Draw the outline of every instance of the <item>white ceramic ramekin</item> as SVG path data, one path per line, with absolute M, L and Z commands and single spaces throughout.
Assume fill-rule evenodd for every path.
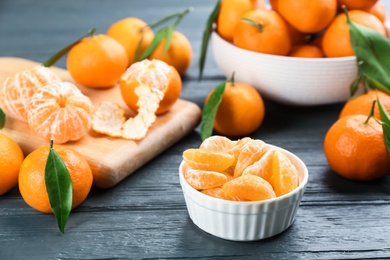
M 291 192 L 282 196 L 272 199 L 255 202 L 242 202 L 223 200 L 206 195 L 192 188 L 186 181 L 183 175 L 183 171 L 184 167 L 188 167 L 184 161 L 180 164 L 179 172 L 180 181 L 189 215 L 195 225 L 206 232 L 220 238 L 236 241 L 250 241 L 264 239 L 278 234 L 285 230 L 293 223 L 302 197 L 306 188 L 308 181 L 308 171 L 306 165 L 295 155 L 281 148 L 273 146 L 283 152 L 290 159 L 297 169 L 299 174 L 299 186 Z

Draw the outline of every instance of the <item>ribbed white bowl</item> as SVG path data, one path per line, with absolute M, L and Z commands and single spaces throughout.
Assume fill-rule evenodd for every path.
M 189 215 L 195 225 L 206 232 L 218 237 L 229 240 L 240 241 L 250 241 L 264 239 L 280 233 L 285 230 L 293 223 L 302 197 L 308 181 L 308 170 L 304 163 L 295 155 L 281 148 L 275 147 L 283 152 L 291 160 L 298 170 L 299 176 L 299 186 L 291 192 L 282 196 L 273 199 L 256 202 L 243 202 L 229 201 L 215 198 L 204 194 L 191 187 L 185 180 L 183 174 L 183 168 L 188 166 L 184 161 L 181 163 L 179 171 L 180 181 Z
M 231 43 L 224 40 L 215 32 L 212 33 L 212 49 L 215 61 L 224 75 L 229 79 L 234 71 L 235 73 L 235 80 L 249 84 L 256 88 L 264 97 L 284 104 L 305 106 L 329 104 L 347 100 L 350 96 L 350 85 L 357 76 L 358 69 L 355 57 L 327 58 L 298 58 L 265 54 L 246 50 L 235 46 Z M 389 24 L 385 23 L 389 34 Z

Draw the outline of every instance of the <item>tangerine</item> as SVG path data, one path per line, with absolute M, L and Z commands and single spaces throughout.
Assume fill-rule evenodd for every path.
M 45 139 L 54 141 L 54 143 L 60 144 L 65 142 L 78 140 L 87 134 L 90 127 L 93 108 L 92 102 L 87 96 L 83 95 L 79 89 L 73 84 L 69 82 L 60 82 L 41 87 L 35 92 L 30 101 L 30 110 L 28 113 L 28 123 L 31 130 L 38 135 Z
M 14 140 L 2 133 L 0 133 L 0 195 L 2 195 L 17 185 L 18 177 L 20 168 L 24 159 L 23 153 L 20 147 Z
M 347 15 L 344 13 L 340 13 L 332 22 L 329 26 L 324 33 L 322 40 L 322 48 L 324 53 L 326 57 L 336 57 L 353 56 L 354 54 L 353 48 L 351 42 L 350 36 L 349 27 L 347 23 Z M 349 13 L 350 20 L 359 25 L 375 30 L 383 35 L 386 35 L 386 31 L 383 23 L 375 16 L 367 12 L 359 10 L 350 10 Z
M 348 179 L 362 181 L 372 180 L 384 176 L 390 169 L 390 157 L 385 142 L 381 124 L 371 117 L 367 121 L 367 116 L 359 114 L 357 115 L 351 115 L 340 118 L 333 124 L 327 132 L 324 141 L 324 153 L 331 169 L 338 174 Z
M 236 46 L 247 50 L 269 54 L 280 55 L 286 55 L 289 51 L 291 47 L 290 33 L 285 22 L 279 14 L 272 10 L 255 9 L 244 14 L 235 27 L 233 37 L 233 42 Z
M 289 23 L 294 27 L 303 33 L 315 33 L 319 32 L 327 27 L 331 23 L 335 16 L 337 11 L 337 0 L 324 0 L 320 1 L 304 0 L 277 0 L 277 9 L 281 16 Z
M 41 66 L 38 66 L 19 72 L 7 78 L 4 82 L 0 90 L 0 106 L 7 115 L 21 121 L 27 122 L 27 115 L 30 108 L 30 98 L 38 88 L 51 83 L 61 82 L 60 77 L 48 68 Z
M 340 118 L 349 115 L 359 114 L 366 115 L 370 113 L 372 106 L 373 102 L 378 98 L 386 111 L 390 114 L 390 95 L 384 92 L 377 90 L 371 90 L 366 93 L 359 95 L 360 96 L 350 98 L 344 105 L 341 111 L 339 116 Z M 374 112 L 376 118 L 380 119 L 380 113 L 378 104 L 376 104 Z
M 30 153 L 24 160 L 21 166 L 18 181 L 19 179 L 19 189 L 22 196 L 26 203 L 33 208 L 41 212 L 48 213 L 52 213 L 52 211 L 45 183 L 45 171 L 46 163 L 50 149 L 50 146 L 42 146 Z M 81 204 L 86 198 L 90 191 L 92 185 L 93 179 L 91 168 L 85 158 L 80 154 L 71 148 L 61 145 L 54 145 L 53 148 L 61 158 L 65 164 L 69 172 L 72 183 L 72 208 L 74 208 Z
M 374 15 L 380 20 L 384 23 L 385 23 L 386 19 L 386 9 L 382 1 L 377 1 L 375 4 L 370 7 L 361 9 L 364 11 L 366 11 Z
M 379 1 L 377 0 L 337 0 L 338 7 L 340 8 L 344 5 L 348 10 L 359 9 L 361 10 L 366 9 L 371 7 Z
M 154 36 L 153 30 L 143 21 L 141 19 L 134 17 L 127 17 L 116 22 L 111 25 L 108 29 L 106 34 L 116 40 L 122 45 L 126 52 L 128 59 L 128 65 L 130 65 L 137 61 L 136 56 L 137 48 L 140 42 L 141 42 L 139 55 L 141 55 L 147 48 L 153 40 Z
M 222 187 L 223 184 L 227 182 L 227 176 L 219 172 L 194 169 L 189 168 L 184 172 L 183 173 L 184 177 L 190 186 L 191 186 L 195 189 L 199 190 L 216 188 L 217 187 Z
M 248 135 L 260 127 L 263 121 L 265 114 L 265 108 L 263 100 L 259 92 L 253 87 L 247 84 L 239 82 L 235 83 L 233 79 L 225 84 L 225 89 L 214 120 L 214 128 L 218 133 L 229 136 L 243 136 Z M 205 103 L 207 103 L 214 90 L 212 90 L 206 98 Z
M 178 99 L 181 93 L 182 83 L 180 75 L 175 68 L 160 60 L 150 60 L 146 59 L 139 62 L 133 63 L 120 78 L 120 89 L 122 97 L 125 102 L 132 110 L 137 111 L 138 107 L 137 103 L 139 98 L 135 91 L 137 87 L 144 85 L 163 93 L 163 97 L 158 106 L 156 114 L 161 114 L 167 112 L 175 103 Z
M 102 34 L 83 39 L 73 47 L 68 53 L 66 64 L 68 70 L 74 80 L 78 83 L 86 87 L 97 88 L 101 88 L 112 87 L 118 82 L 121 75 L 125 72 L 128 65 L 128 58 L 125 50 L 121 44 L 113 38 L 106 35 Z
M 191 148 L 183 151 L 183 159 L 191 168 L 201 170 L 211 171 L 222 172 L 229 168 L 229 167 L 233 165 L 234 161 L 234 156 L 228 153 L 214 151 L 205 149 L 195 148 Z
M 293 46 L 289 54 L 289 56 L 293 57 L 302 58 L 323 58 L 324 56 L 323 52 L 322 52 L 321 48 L 318 47 L 312 44 L 302 44 L 304 45 L 299 45 Z
M 165 37 L 159 44 L 149 57 L 149 59 L 157 59 L 165 62 L 169 65 L 173 66 L 177 70 L 180 75 L 184 75 L 191 63 L 193 53 L 191 44 L 187 37 L 183 34 L 177 31 L 173 31 L 172 37 L 170 45 L 167 51 L 164 52 L 166 41 Z

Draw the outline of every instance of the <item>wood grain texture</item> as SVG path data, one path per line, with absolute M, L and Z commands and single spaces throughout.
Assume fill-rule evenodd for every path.
M 207 234 L 195 226 L 188 216 L 178 177 L 178 168 L 184 149 L 200 146 L 199 127 L 144 165 L 123 181 L 111 189 L 94 188 L 84 203 L 72 211 L 64 236 L 59 233 L 53 216 L 40 213 L 28 207 L 21 197 L 17 188 L 0 197 L 0 259 L 214 259 L 390 259 L 390 176 L 372 182 L 362 183 L 345 180 L 331 171 L 323 153 L 323 139 L 327 130 L 337 118 L 343 104 L 309 107 L 292 107 L 282 105 L 266 100 L 266 113 L 263 125 L 250 137 L 262 139 L 267 142 L 287 149 L 296 154 L 306 163 L 309 170 L 309 182 L 294 223 L 289 229 L 277 236 L 264 240 L 247 243 L 226 241 Z M 137 16 L 148 22 L 155 21 L 165 15 L 193 6 L 194 11 L 184 18 L 178 29 L 189 37 L 194 49 L 194 59 L 188 72 L 183 78 L 182 99 L 192 101 L 202 108 L 204 99 L 210 90 L 225 79 L 213 61 L 212 52 L 209 51 L 203 81 L 197 81 L 197 63 L 203 26 L 215 3 L 209 0 L 146 0 L 138 1 L 116 0 L 95 1 L 89 0 L 67 1 L 35 0 L 0 0 L 0 56 L 20 57 L 42 62 L 58 49 L 96 25 L 101 33 L 114 21 L 127 16 Z M 383 1 L 389 13 L 390 1 Z M 58 66 L 65 68 L 64 61 L 60 60 Z

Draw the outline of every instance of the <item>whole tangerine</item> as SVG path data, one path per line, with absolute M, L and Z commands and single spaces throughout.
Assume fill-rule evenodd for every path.
M 23 153 L 19 145 L 11 138 L 4 134 L 0 133 L 0 195 L 2 195 L 17 185 L 18 177 L 20 168 L 22 164 L 24 157 Z
M 29 206 L 41 212 L 48 213 L 52 213 L 52 211 L 45 183 L 45 168 L 50 148 L 50 146 L 42 146 L 30 153 L 24 160 L 21 166 L 18 181 L 19 179 L 19 189 L 22 197 Z M 86 159 L 80 154 L 74 150 L 66 146 L 60 145 L 54 145 L 53 148 L 61 158 L 65 164 L 69 172 L 72 183 L 72 190 L 73 194 L 72 199 L 72 208 L 74 208 L 81 204 L 86 198 L 90 191 L 93 181 L 93 177 L 91 169 Z
M 361 10 L 366 9 L 371 7 L 378 2 L 380 1 L 376 0 L 337 0 L 338 7 L 340 8 L 344 5 L 348 10 L 358 9 Z
M 291 44 L 289 31 L 285 22 L 278 13 L 272 10 L 268 10 L 256 9 L 257 10 L 250 11 L 244 14 L 237 24 L 234 31 L 233 42 L 236 46 L 247 50 L 269 54 L 280 55 L 287 55 L 291 47 Z
M 68 54 L 66 63 L 68 71 L 76 82 L 86 87 L 97 88 L 101 88 L 112 87 L 118 82 L 120 77 L 125 71 L 128 65 L 128 58 L 125 50 L 121 44 L 113 38 L 107 35 L 99 34 L 91 37 L 82 39 L 79 43 L 72 47 Z
M 154 36 L 153 30 L 142 20 L 138 18 L 134 17 L 128 17 L 117 21 L 110 26 L 107 31 L 106 34 L 116 40 L 122 45 L 125 50 L 128 57 L 128 66 L 137 61 L 136 60 L 136 56 L 137 48 L 141 41 L 139 56 L 146 50 L 146 49 L 150 44 L 153 40 Z
M 326 29 L 322 38 L 322 48 L 326 57 L 338 57 L 353 56 L 354 53 L 351 41 L 349 27 L 347 23 L 347 15 L 344 13 L 340 13 L 332 22 L 327 29 Z M 386 31 L 383 23 L 374 15 L 364 11 L 358 10 L 349 10 L 349 16 L 352 21 L 357 24 L 374 30 L 382 34 L 382 35 L 386 35 Z
M 262 123 L 265 115 L 265 108 L 263 100 L 259 92 L 253 87 L 247 84 L 240 82 L 235 82 L 233 80 L 225 84 L 225 90 L 223 94 L 221 102 L 218 108 L 214 122 L 214 128 L 218 133 L 229 136 L 246 136 L 258 129 Z M 212 90 L 208 95 L 205 102 L 207 103 L 214 90 Z
M 381 124 L 371 117 L 367 121 L 367 116 L 359 114 L 342 117 L 337 120 L 330 128 L 326 134 L 324 141 L 324 153 L 331 169 L 338 174 L 348 179 L 362 181 L 372 180 L 384 176 L 390 169 L 390 156 L 385 144 L 383 132 Z
M 149 57 L 149 59 L 157 59 L 163 61 L 172 66 L 176 68 L 180 75 L 184 75 L 191 63 L 193 54 L 192 49 L 191 43 L 185 35 L 178 31 L 174 31 L 172 35 L 171 43 L 167 51 L 164 52 L 166 41 L 164 38 Z

